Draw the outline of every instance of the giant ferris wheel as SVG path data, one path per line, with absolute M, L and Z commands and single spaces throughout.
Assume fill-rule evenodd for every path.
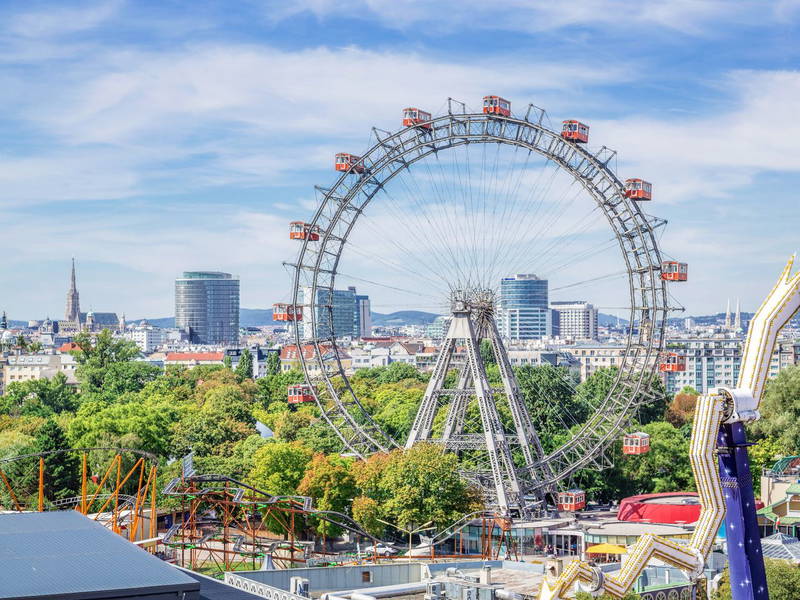
M 605 450 L 627 429 L 638 410 L 651 399 L 650 387 L 663 360 L 665 324 L 670 309 L 668 282 L 686 280 L 686 264 L 662 259 L 657 240 L 665 221 L 646 214 L 641 207 L 651 199 L 651 185 L 640 179 L 619 180 L 615 173 L 615 153 L 604 146 L 590 150 L 588 125 L 569 119 L 556 131 L 544 110 L 529 104 L 523 114 L 512 114 L 510 101 L 488 95 L 477 112 L 449 98 L 446 111 L 438 117 L 416 108 L 404 109 L 402 128 L 393 132 L 373 128 L 371 146 L 360 155 L 338 153 L 335 164 L 339 177 L 330 188 L 317 187 L 318 207 L 309 222 L 293 222 L 290 236 L 303 243 L 293 267 L 294 285 L 288 303 L 276 305 L 275 318 L 293 322 L 298 356 L 306 381 L 299 396 L 315 402 L 324 420 L 333 428 L 348 453 L 361 458 L 426 441 L 460 454 L 464 476 L 484 490 L 488 503 L 507 515 L 528 515 L 532 499 L 544 500 L 580 469 L 605 467 Z M 512 327 L 498 297 L 502 279 L 511 273 L 541 273 L 565 295 L 600 285 L 624 316 L 616 374 L 604 398 L 581 423 L 564 413 L 564 442 L 554 448 L 542 443 L 530 414 L 532 404 L 556 402 L 544 388 L 534 399 L 523 399 L 504 341 Z M 342 340 L 354 334 L 336 323 L 337 290 L 355 284 L 382 291 L 386 307 L 429 307 L 450 316 L 427 388 L 406 439 L 397 439 L 375 414 L 351 380 L 348 349 Z M 500 374 L 491 383 L 479 345 L 485 340 Z

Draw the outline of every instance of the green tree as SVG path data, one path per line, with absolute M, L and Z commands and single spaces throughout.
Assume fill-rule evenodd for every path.
M 286 407 L 287 399 L 287 392 L 288 386 L 298 383 L 301 383 L 304 379 L 303 374 L 297 370 L 291 370 L 284 372 L 259 378 L 256 382 L 257 387 L 256 398 L 257 404 L 265 409 L 269 409 L 271 404 L 276 403 Z
M 255 452 L 253 459 L 253 467 L 249 475 L 249 482 L 254 486 L 272 495 L 297 495 L 297 489 L 305 474 L 312 457 L 312 452 L 297 442 L 288 443 L 286 442 L 270 441 Z
M 266 369 L 267 375 L 278 375 L 281 371 L 280 352 L 272 351 L 268 353 L 267 360 L 267 367 Z
M 800 366 L 793 366 L 780 371 L 777 377 L 768 381 L 760 407 L 762 419 L 753 423 L 751 428 L 757 436 L 771 437 L 780 443 L 784 447 L 795 453 L 800 447 Z
M 753 480 L 753 485 L 756 496 L 761 495 L 761 476 L 762 470 L 766 467 L 771 467 L 777 459 L 788 454 L 784 445 L 780 440 L 772 437 L 764 437 L 756 442 L 748 450 L 749 466 Z
M 245 378 L 252 379 L 253 375 L 253 356 L 248 348 L 243 348 L 240 358 L 235 371 L 237 375 L 244 379 Z
M 301 495 L 313 497 L 316 509 L 346 513 L 356 493 L 355 482 L 350 470 L 350 461 L 334 455 L 326 456 L 321 453 L 314 455 L 297 489 Z M 323 520 L 317 520 L 314 525 L 317 532 L 326 538 L 340 534 L 343 529 Z
M 67 411 L 74 411 L 77 407 L 79 399 L 74 389 L 67 385 L 67 378 L 63 373 L 59 373 L 51 379 L 41 379 L 22 382 L 14 382 L 9 385 L 4 396 L 0 397 L 0 413 L 16 416 L 25 415 L 35 415 L 45 417 Z
M 308 411 L 293 411 L 287 410 L 276 414 L 276 418 L 271 422 L 271 427 L 276 438 L 282 441 L 291 442 L 299 439 L 304 429 L 309 426 L 314 419 Z
M 173 441 L 176 452 L 182 455 L 192 449 L 199 455 L 228 454 L 237 443 L 246 438 L 257 433 L 251 405 L 255 390 L 251 381 L 248 386 L 237 384 L 237 375 L 225 370 L 216 372 L 218 379 L 207 380 L 195 390 L 195 405 L 176 426 Z
M 232 370 L 232 361 L 230 355 L 226 354 L 223 359 L 223 365 L 226 369 L 231 370 Z
M 405 439 L 410 431 L 420 403 L 424 393 L 424 388 L 420 387 L 412 388 L 403 387 L 402 384 L 385 384 L 380 386 L 375 393 L 374 400 L 379 408 L 373 417 L 386 431 L 396 439 Z
M 354 475 L 361 494 L 376 500 L 380 509 L 380 518 L 404 528 L 432 521 L 436 526 L 444 526 L 473 511 L 480 503 L 475 491 L 458 475 L 459 463 L 456 455 L 444 452 L 440 446 L 433 444 L 418 444 L 409 450 L 396 450 L 387 455 L 375 455 L 365 462 L 354 463 Z
M 548 452 L 556 447 L 556 439 L 574 424 L 583 422 L 589 414 L 589 406 L 586 400 L 574 393 L 574 383 L 566 369 L 546 364 L 538 366 L 523 366 L 516 369 L 516 375 L 522 395 L 544 448 Z
M 76 373 L 82 384 L 83 392 L 101 391 L 103 382 L 111 365 L 126 362 L 131 360 L 139 355 L 139 349 L 133 341 L 114 338 L 110 330 L 105 329 L 93 338 L 88 332 L 79 333 L 74 340 L 79 349 L 71 352 L 75 357 L 79 365 Z
M 622 474 L 626 479 L 636 482 L 636 493 L 655 493 L 673 491 L 690 491 L 694 489 L 694 481 L 689 458 L 689 440 L 682 431 L 666 422 L 654 422 L 642 427 L 642 431 L 650 435 L 650 451 L 644 455 L 624 456 L 620 465 Z
M 140 393 L 128 393 L 119 397 L 116 402 L 110 403 L 100 400 L 91 400 L 83 403 L 70 423 L 68 435 L 73 447 L 111 446 L 138 449 L 150 452 L 159 456 L 168 457 L 173 456 L 172 431 L 175 422 L 179 420 L 183 413 L 183 407 L 170 395 L 158 395 L 144 396 Z
M 491 365 L 496 365 L 496 359 L 493 350 L 491 341 L 485 339 L 481 340 L 480 347 L 480 354 L 483 362 L 487 367 Z
M 353 500 L 352 507 L 352 514 L 354 519 L 366 532 L 378 537 L 382 537 L 385 526 L 380 520 L 381 511 L 377 502 L 372 498 L 365 496 L 358 496 Z
M 79 459 L 72 453 L 55 453 L 44 455 L 44 494 L 50 501 L 76 496 L 80 489 Z M 35 444 L 39 452 L 51 452 L 70 448 L 65 432 L 53 419 L 49 419 L 44 424 L 37 435 Z
M 766 558 L 765 563 L 768 590 L 770 600 L 797 600 L 800 596 L 798 592 L 800 588 L 800 568 L 785 561 Z M 715 600 L 732 600 L 728 568 L 723 573 L 719 589 L 714 596 Z

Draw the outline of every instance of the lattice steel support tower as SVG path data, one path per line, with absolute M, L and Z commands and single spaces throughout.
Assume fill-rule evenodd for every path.
M 525 500 L 525 491 L 513 459 L 513 449 L 519 448 L 526 464 L 534 463 L 544 456 L 540 441 L 522 397 L 494 319 L 494 300 L 492 291 L 465 292 L 456 290 L 452 296 L 451 308 L 452 318 L 434 369 L 405 446 L 408 449 L 418 442 L 429 441 L 442 444 L 448 450 L 456 452 L 479 449 L 487 453 L 490 483 L 483 486 L 502 514 L 510 516 L 526 516 L 530 511 Z M 480 352 L 480 342 L 488 339 L 500 372 L 503 388 L 492 388 L 487 377 L 486 368 Z M 476 399 L 480 416 L 481 433 L 477 434 L 464 432 L 467 409 L 472 398 Z M 516 435 L 506 434 L 500 418 L 495 394 L 503 394 L 508 403 Z M 456 366 L 453 359 L 459 341 L 464 347 L 464 360 L 460 367 L 455 388 L 445 388 L 445 382 L 449 369 Z M 433 436 L 435 416 L 446 406 L 447 410 L 440 439 Z

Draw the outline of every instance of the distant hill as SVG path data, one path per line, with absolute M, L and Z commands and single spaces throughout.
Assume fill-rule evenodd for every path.
M 602 313 L 598 313 L 598 326 L 615 326 L 617 323 L 617 318 L 615 315 L 611 315 Z M 619 322 L 620 325 L 628 325 L 628 320 L 624 318 L 620 317 Z M 624 314 L 628 314 L 627 312 Z
M 409 310 L 410 311 L 399 311 L 387 314 L 371 312 L 372 320 L 374 326 L 389 326 L 412 325 L 423 325 L 431 323 L 440 315 L 433 313 Z

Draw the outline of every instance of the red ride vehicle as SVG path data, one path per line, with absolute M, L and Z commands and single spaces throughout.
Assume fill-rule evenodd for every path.
M 361 157 L 347 153 L 337 153 L 335 160 L 335 170 L 340 171 L 351 171 L 360 174 L 365 172 L 365 168 L 361 162 Z
M 312 241 L 319 241 L 319 234 L 317 229 L 310 224 L 300 221 L 295 221 L 290 223 L 290 239 L 304 240 L 308 239 Z
M 586 496 L 584 490 L 577 488 L 558 493 L 558 509 L 565 511 L 577 511 L 586 507 Z
M 652 184 L 641 179 L 635 178 L 625 180 L 625 196 L 634 200 L 643 201 L 647 201 L 652 200 Z
M 406 127 L 417 126 L 426 129 L 431 129 L 431 122 L 432 117 L 431 113 L 415 108 L 405 108 L 403 112 L 403 119 L 402 124 Z
M 688 265 L 689 264 L 675 261 L 663 261 L 661 267 L 661 279 L 668 281 L 685 282 L 688 278 Z
M 685 355 L 674 353 L 667 353 L 659 365 L 659 370 L 662 372 L 685 372 L 687 363 Z
M 511 116 L 511 102 L 498 96 L 485 96 L 483 99 L 483 113 L 499 115 L 507 117 Z
M 565 120 L 562 124 L 562 130 L 561 134 L 562 138 L 578 143 L 588 143 L 589 135 L 589 126 L 582 123 L 576 120 Z
M 302 321 L 302 307 L 284 303 L 275 303 L 273 306 L 273 320 L 278 321 Z
M 289 385 L 287 390 L 288 404 L 297 404 L 314 401 L 314 397 L 309 386 L 304 384 Z
M 640 455 L 649 452 L 650 446 L 650 438 L 649 434 L 642 432 L 634 432 L 636 433 L 625 434 L 623 441 L 623 454 L 630 455 Z

